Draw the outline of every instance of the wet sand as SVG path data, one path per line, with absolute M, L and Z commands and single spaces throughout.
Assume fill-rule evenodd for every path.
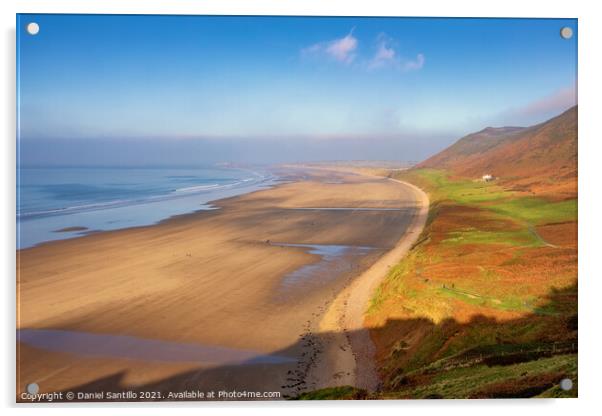
M 391 179 L 413 190 L 419 205 L 412 215 L 412 218 L 402 237 L 394 247 L 382 256 L 341 291 L 329 306 L 319 323 L 319 331 L 322 335 L 323 352 L 318 356 L 317 361 L 308 374 L 307 381 L 315 388 L 350 385 L 372 392 L 377 391 L 381 385 L 377 372 L 375 358 L 375 348 L 371 338 L 369 329 L 364 325 L 364 318 L 374 292 L 387 275 L 389 269 L 399 263 L 418 239 L 426 223 L 429 209 L 429 199 L 427 194 L 412 184 Z
M 294 395 L 318 385 L 307 376 L 320 360 L 326 348 L 320 323 L 335 299 L 359 276 L 397 245 L 408 227 L 412 225 L 419 205 L 415 191 L 406 185 L 381 178 L 332 171 L 289 168 L 279 173 L 287 182 L 270 189 L 214 202 L 219 209 L 180 216 L 153 226 L 98 233 L 74 239 L 49 243 L 18 252 L 18 331 L 22 330 L 18 347 L 17 390 L 19 396 L 32 381 L 39 384 L 40 392 L 63 391 L 159 391 L 163 395 L 184 390 L 277 391 L 281 396 Z

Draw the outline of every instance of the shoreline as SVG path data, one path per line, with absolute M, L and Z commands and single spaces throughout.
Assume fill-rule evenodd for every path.
M 335 334 L 330 337 L 321 360 L 310 375 L 315 381 L 317 389 L 322 388 L 349 385 L 372 392 L 378 390 L 380 383 L 375 364 L 375 347 L 370 335 L 370 329 L 364 326 L 364 316 L 369 306 L 369 302 L 378 286 L 386 277 L 389 269 L 401 261 L 419 237 L 427 220 L 430 205 L 428 195 L 414 184 L 390 178 L 386 179 L 402 184 L 412 189 L 420 206 L 408 228 L 394 247 L 383 255 L 366 270 L 339 293 L 329 307 L 319 323 L 319 331 Z
M 240 366 L 135 361 L 106 356 L 80 356 L 18 344 L 18 375 L 21 380 L 43 380 L 42 391 L 77 388 L 77 380 L 105 389 L 128 386 L 146 386 L 166 390 L 181 386 L 201 388 L 276 389 L 290 396 L 305 391 L 310 384 L 287 379 L 304 376 L 312 365 L 314 347 L 322 343 L 324 335 L 315 331 L 315 327 L 338 294 L 394 246 L 407 230 L 415 204 L 411 190 L 386 179 L 346 173 L 304 171 L 288 171 L 299 179 L 263 190 L 217 201 L 220 209 L 179 215 L 155 225 L 103 232 L 78 238 L 54 242 L 18 251 L 18 329 L 66 331 L 75 341 L 87 333 L 133 337 L 157 342 L 208 345 L 252 351 L 256 354 L 298 357 L 296 363 Z M 375 247 L 358 256 L 344 251 L 338 254 L 342 260 L 320 265 L 323 258 L 305 246 Z M 286 277 L 304 267 L 319 271 L 321 276 L 297 279 L 292 289 L 282 285 Z M 299 207 L 338 207 L 379 208 L 375 210 L 298 210 Z M 285 243 L 290 246 L 273 246 L 270 241 Z M 123 374 L 111 379 L 111 374 Z
M 216 209 L 214 203 L 218 201 L 272 188 L 280 183 L 281 179 L 275 172 L 274 167 L 270 167 L 261 172 L 240 168 L 226 168 L 239 171 L 247 171 L 259 180 L 247 184 L 242 181 L 196 192 L 178 192 L 175 188 L 171 194 L 148 196 L 145 200 L 113 201 L 98 204 L 98 208 L 83 209 L 84 206 L 94 206 L 90 204 L 79 207 L 57 209 L 46 215 L 27 215 L 23 217 L 17 214 L 17 250 L 23 250 L 58 241 L 84 237 L 88 235 L 134 228 L 153 226 L 177 217 Z M 41 228 L 43 230 L 44 240 L 39 237 L 31 238 L 25 244 L 21 243 L 21 235 L 33 232 L 38 233 Z M 28 227 L 29 231 L 20 232 L 24 226 Z M 145 213 L 140 217 L 138 213 Z

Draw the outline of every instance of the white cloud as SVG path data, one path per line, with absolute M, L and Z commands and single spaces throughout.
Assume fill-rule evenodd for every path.
M 393 45 L 393 39 L 389 37 L 386 34 L 380 33 L 377 39 L 376 51 L 372 59 L 368 62 L 367 67 L 370 70 L 388 67 L 405 72 L 421 69 L 424 65 L 425 61 L 424 55 L 420 53 L 412 60 L 402 59 L 397 53 Z
M 368 69 L 374 69 L 389 65 L 395 65 L 397 62 L 396 52 L 391 45 L 391 40 L 383 34 L 379 34 L 379 39 L 377 43 L 377 50 L 374 56 L 370 61 L 368 65 Z
M 407 71 L 423 69 L 421 68 L 423 67 L 425 62 L 425 58 L 423 54 L 419 53 L 416 57 L 415 60 L 410 60 L 403 62 L 403 69 Z
M 402 72 L 406 72 L 419 70 L 425 65 L 425 56 L 421 53 L 417 54 L 414 59 L 406 59 L 401 57 L 396 50 L 394 46 L 394 40 L 383 33 L 377 36 L 376 49 L 371 59 L 365 58 L 358 63 L 358 66 L 367 70 L 374 70 L 382 68 L 390 68 Z M 317 43 L 309 46 L 301 50 L 302 56 L 324 56 L 341 63 L 350 64 L 356 61 L 359 41 L 353 34 L 354 27 L 347 35 L 341 38 Z
M 312 45 L 302 50 L 302 55 L 318 55 L 322 54 L 342 63 L 349 64 L 355 60 L 358 43 L 358 39 L 353 36 L 353 28 L 345 37 Z

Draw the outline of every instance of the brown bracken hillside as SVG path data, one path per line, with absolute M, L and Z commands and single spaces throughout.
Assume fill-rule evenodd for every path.
M 576 197 L 577 187 L 577 105 L 562 114 L 543 123 L 530 127 L 506 127 L 496 128 L 490 127 L 464 137 L 443 151 L 419 164 L 417 168 L 428 168 L 445 169 L 459 176 L 477 178 L 488 173 L 498 178 L 500 184 L 514 185 L 514 190 L 532 192 L 539 194 L 553 194 L 557 197 Z
M 376 346 L 376 357 L 383 384 L 377 398 L 566 397 L 577 397 L 577 106 L 556 117 L 533 127 L 488 128 L 463 138 L 448 148 L 408 171 L 390 173 L 393 177 L 416 184 L 430 195 L 429 219 L 419 240 L 405 258 L 393 268 L 375 294 L 365 320 Z M 560 390 L 558 382 L 564 378 L 572 379 L 575 387 L 569 391 Z M 493 175 L 492 180 L 482 181 L 483 175 Z

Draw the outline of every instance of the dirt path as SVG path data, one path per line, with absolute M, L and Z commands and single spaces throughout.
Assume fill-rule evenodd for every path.
M 389 179 L 412 189 L 418 205 L 411 222 L 403 236 L 396 245 L 340 293 L 331 304 L 319 324 L 319 332 L 325 334 L 323 350 L 317 359 L 316 364 L 308 376 L 308 384 L 316 389 L 335 386 L 351 385 L 372 391 L 379 389 L 379 380 L 374 361 L 374 347 L 367 328 L 363 326 L 365 311 L 374 292 L 387 275 L 388 270 L 403 258 L 418 238 L 426 222 L 429 205 L 429 198 L 423 191 L 411 184 L 393 179 Z

